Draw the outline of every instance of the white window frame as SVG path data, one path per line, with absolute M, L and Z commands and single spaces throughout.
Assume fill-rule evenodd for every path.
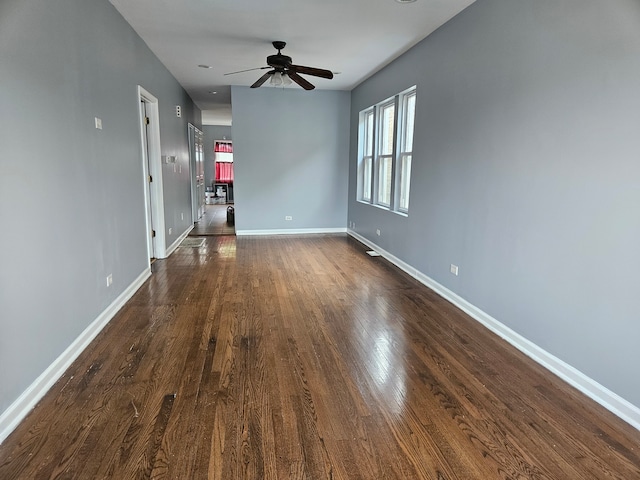
M 394 173 L 395 167 L 394 163 L 396 143 L 397 111 L 397 105 L 396 98 L 394 97 L 379 104 L 376 109 L 378 116 L 376 127 L 378 134 L 378 139 L 375 160 L 376 171 L 374 175 L 376 188 L 374 197 L 376 205 L 391 209 L 392 203 L 394 196 Z M 384 111 L 388 108 L 393 108 L 392 128 L 392 132 L 385 132 L 384 118 Z M 388 199 L 383 197 L 383 187 L 384 175 L 385 165 L 388 165 L 390 178 L 388 178 L 389 189 L 388 194 Z M 384 153 L 383 146 L 387 136 L 385 133 L 389 134 L 391 138 L 391 150 Z
M 413 129 L 409 132 L 407 123 L 409 116 L 408 106 L 410 98 L 415 98 L 413 116 L 415 128 L 415 108 L 417 101 L 416 85 L 394 96 L 382 101 L 360 112 L 359 125 L 359 146 L 357 192 L 357 201 L 385 209 L 404 215 L 408 215 L 409 205 L 411 170 L 413 158 Z M 394 108 L 393 129 L 393 143 L 391 153 L 382 153 L 383 131 L 383 111 L 392 104 Z M 383 196 L 384 187 L 380 184 L 384 179 L 383 167 L 389 168 L 387 163 L 390 162 L 391 171 L 390 194 L 388 199 Z M 374 126 L 372 136 L 366 132 L 367 121 L 372 121 Z M 370 156 L 367 146 L 372 147 Z
M 399 94 L 399 103 L 401 119 L 400 126 L 401 126 L 400 133 L 397 164 L 398 166 L 398 172 L 395 179 L 397 183 L 396 189 L 397 195 L 395 203 L 399 212 L 407 214 L 409 209 L 411 170 L 413 155 L 413 146 L 415 122 L 415 108 L 417 101 L 416 87 L 413 87 Z M 410 113 L 408 105 L 411 98 L 414 98 L 413 123 L 410 127 L 408 119 Z
M 375 150 L 375 137 L 376 133 L 375 122 L 375 106 L 360 112 L 360 124 L 359 138 L 362 140 L 359 146 L 360 158 L 358 164 L 358 200 L 368 203 L 371 203 L 373 199 L 373 162 Z M 371 131 L 367 132 L 367 123 L 368 119 L 371 123 Z

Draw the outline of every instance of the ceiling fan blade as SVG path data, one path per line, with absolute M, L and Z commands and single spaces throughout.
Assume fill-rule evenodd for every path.
M 233 72 L 225 73 L 223 76 L 231 75 L 241 73 L 258 70 L 262 70 L 272 68 L 268 66 L 264 66 L 266 67 L 260 67 L 243 70 Z
M 299 76 L 295 71 L 289 70 L 287 73 L 290 79 L 306 90 L 312 90 L 316 87 L 302 77 Z
M 264 84 L 275 71 L 274 72 L 273 70 L 266 73 L 261 77 L 253 84 L 252 84 L 250 88 L 257 88 Z
M 296 65 L 292 65 L 288 68 L 295 70 L 295 72 L 302 74 L 310 75 L 323 78 L 329 79 L 333 79 L 333 73 L 328 70 L 311 67 Z

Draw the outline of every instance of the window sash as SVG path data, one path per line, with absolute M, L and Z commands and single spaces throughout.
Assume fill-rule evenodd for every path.
M 402 124 L 403 128 L 401 146 L 401 152 L 412 152 L 413 148 L 413 136 L 415 120 L 415 114 L 416 92 L 414 90 L 402 96 L 403 97 L 402 101 L 403 107 L 403 119 Z
M 411 176 L 411 171 L 412 153 L 401 155 L 399 173 L 399 202 L 398 207 L 399 211 L 406 213 L 408 212 L 409 204 L 410 180 Z
M 373 157 L 373 149 L 374 127 L 374 114 L 373 110 L 364 113 L 364 149 L 363 147 L 365 157 Z
M 378 159 L 378 177 L 377 204 L 387 207 L 391 207 L 392 183 L 393 160 L 392 155 L 380 155 Z
M 411 170 L 413 143 L 415 119 L 416 91 L 417 90 L 413 89 L 401 95 L 402 114 L 400 148 L 398 159 L 399 164 L 398 168 L 397 185 L 398 192 L 397 201 L 397 210 L 403 213 L 408 213 L 410 188 Z
M 394 146 L 395 112 L 395 99 L 393 101 L 382 105 L 379 109 L 379 146 L 378 151 L 379 155 L 392 155 Z
M 361 200 L 364 201 L 371 202 L 372 198 L 372 170 L 373 156 L 367 156 L 362 159 L 361 188 Z

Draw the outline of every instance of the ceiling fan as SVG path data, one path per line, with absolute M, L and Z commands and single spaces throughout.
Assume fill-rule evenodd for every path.
M 292 58 L 282 54 L 281 51 L 286 46 L 286 42 L 282 41 L 275 41 L 271 42 L 278 53 L 267 57 L 267 66 L 227 73 L 224 75 L 229 75 L 256 70 L 272 69 L 256 81 L 250 88 L 257 88 L 263 85 L 266 81 L 270 79 L 270 84 L 276 86 L 286 86 L 294 82 L 306 90 L 311 90 L 316 87 L 298 74 L 309 75 L 327 79 L 333 79 L 333 73 L 328 70 L 292 64 Z

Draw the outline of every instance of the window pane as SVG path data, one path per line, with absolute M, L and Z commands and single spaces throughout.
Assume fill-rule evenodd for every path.
M 363 159 L 363 167 L 362 190 L 362 199 L 366 201 L 371 201 L 372 163 L 372 157 L 368 157 Z
M 364 126 L 364 156 L 373 156 L 373 136 L 374 120 L 373 111 L 365 113 Z
M 381 108 L 381 114 L 380 135 L 381 139 L 380 146 L 380 155 L 390 155 L 393 153 L 394 135 L 394 126 L 395 104 L 389 104 Z
M 389 207 L 391 202 L 392 168 L 392 161 L 391 157 L 381 157 L 379 163 L 378 193 L 378 203 Z
M 414 93 L 405 97 L 405 118 L 404 139 L 403 152 L 413 152 L 413 134 L 414 130 L 415 110 L 416 95 Z
M 402 210 L 407 211 L 409 206 L 409 191 L 410 187 L 411 167 L 412 155 L 403 155 L 401 159 L 400 172 L 400 196 L 399 209 Z

